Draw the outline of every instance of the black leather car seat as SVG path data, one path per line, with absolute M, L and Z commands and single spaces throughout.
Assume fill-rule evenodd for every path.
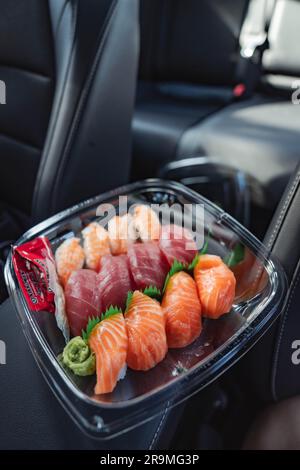
M 285 307 L 279 319 L 264 337 L 245 358 L 242 365 L 243 374 L 253 392 L 265 405 L 264 410 L 260 412 L 246 438 L 244 446 L 249 449 L 300 449 L 299 415 L 300 409 L 300 319 L 299 315 L 300 303 L 300 246 L 299 242 L 300 186 L 300 166 L 298 166 L 284 194 L 265 239 L 265 244 L 270 250 L 281 262 L 286 271 L 289 287 Z
M 31 221 L 40 220 L 83 199 L 127 182 L 130 163 L 131 147 L 130 129 L 134 100 L 138 53 L 138 0 L 0 0 L 0 79 L 6 83 L 7 96 L 6 105 L 0 105 L 0 145 L 1 167 L 0 200 L 6 206 L 32 217 Z
M 142 49 L 139 89 L 133 124 L 134 146 L 134 163 L 131 174 L 134 179 L 147 175 L 154 175 L 159 167 L 169 161 L 198 156 L 213 156 L 229 166 L 245 172 L 251 181 L 255 203 L 272 213 L 279 202 L 290 176 L 299 160 L 300 105 L 292 105 L 292 95 L 299 104 L 300 60 L 298 49 L 300 4 L 295 0 L 252 0 L 248 2 L 229 1 L 223 2 L 189 1 L 183 5 L 179 2 L 163 3 L 166 7 L 154 9 L 156 2 L 150 2 L 150 6 L 143 0 L 141 16 Z M 268 39 L 262 57 L 262 77 L 255 94 L 252 98 L 232 103 L 232 88 L 240 70 L 239 45 L 244 45 L 243 31 L 251 6 L 264 4 L 266 8 L 266 23 L 268 30 Z M 258 185 L 262 185 L 262 190 L 255 194 Z M 255 40 L 256 26 L 254 20 L 253 35 Z M 247 83 L 247 68 L 244 78 Z
M 133 124 L 133 158 L 132 175 L 134 179 L 155 175 L 159 167 L 165 163 L 176 158 L 178 145 L 183 134 L 191 127 L 219 109 L 232 100 L 234 87 L 236 83 L 236 68 L 239 55 L 239 35 L 249 0 L 185 0 L 142 0 L 140 17 L 141 29 L 141 52 L 138 91 Z
M 186 131 L 182 136 L 177 148 L 177 158 L 198 155 L 217 156 L 223 162 L 247 173 L 254 180 L 261 185 L 266 195 L 264 201 L 273 211 L 279 202 L 290 177 L 300 159 L 300 108 L 299 103 L 300 91 L 300 57 L 298 49 L 300 34 L 300 2 L 293 0 L 277 0 L 271 21 L 268 35 L 269 47 L 264 53 L 262 62 L 263 68 L 262 83 L 259 90 L 252 99 L 242 101 L 227 107 L 201 123 L 197 124 Z
M 269 332 L 246 357 L 247 363 L 247 376 L 251 378 L 253 389 L 265 402 L 284 399 L 300 393 L 300 377 L 297 357 L 300 340 L 300 320 L 299 316 L 300 296 L 299 282 L 300 278 L 300 255 L 299 232 L 300 197 L 300 166 L 297 167 L 274 216 L 273 221 L 266 235 L 264 242 L 269 249 L 281 262 L 287 275 L 289 287 L 285 307 L 280 318 Z

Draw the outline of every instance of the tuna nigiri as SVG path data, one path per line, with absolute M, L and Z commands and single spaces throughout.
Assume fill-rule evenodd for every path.
M 83 241 L 83 247 L 85 255 L 86 263 L 88 268 L 93 270 L 98 271 L 100 267 L 100 262 L 101 258 L 105 255 L 110 254 L 110 246 L 108 232 L 98 223 L 95 222 L 90 224 L 82 231 Z
M 218 318 L 231 310 L 235 294 L 236 280 L 233 273 L 225 264 L 220 257 L 212 255 L 201 255 L 194 271 L 194 276 L 197 286 L 202 309 L 203 316 L 214 319 Z
M 164 225 L 162 227 L 160 241 L 160 248 L 168 263 L 170 268 L 175 260 L 184 264 L 188 264 L 191 263 L 197 253 L 197 247 L 191 233 L 186 229 L 182 227 L 175 225 Z
M 164 359 L 167 353 L 167 344 L 164 315 L 159 302 L 136 290 L 132 295 L 125 315 L 128 337 L 127 365 L 132 369 L 145 371 L 152 368 Z
M 140 289 L 142 290 L 151 285 L 161 289 L 163 286 L 166 275 L 169 269 L 169 267 L 161 252 L 157 242 L 146 242 L 144 243 L 137 243 L 130 246 L 128 250 L 128 258 L 131 272 L 136 289 Z
M 66 311 L 69 322 L 71 332 L 73 336 L 80 336 L 83 329 L 85 329 L 89 318 L 97 316 L 102 309 L 101 303 L 98 294 L 97 285 L 98 287 L 98 277 L 96 272 L 88 269 L 82 269 L 72 273 L 66 285 L 65 291 Z
M 135 240 L 135 235 L 133 223 L 132 218 L 130 214 L 126 214 L 122 216 L 116 216 L 109 221 L 108 226 L 108 230 L 110 245 L 111 252 L 113 255 L 126 254 L 128 250 L 129 243 Z
M 161 228 L 158 216 L 149 206 L 145 205 L 138 205 L 134 207 L 133 215 L 133 219 L 135 230 L 139 238 L 143 241 L 158 240 L 160 236 L 160 230 Z
M 163 299 L 162 304 L 166 322 L 166 333 L 169 348 L 182 348 L 190 344 L 199 337 L 202 329 L 201 312 L 201 306 L 198 295 L 196 283 L 190 275 L 182 271 L 173 275 L 168 282 Z
M 97 281 L 97 290 L 101 299 L 102 307 L 104 310 L 112 305 L 117 305 L 120 309 L 125 307 L 128 292 L 134 289 L 134 286 L 129 268 L 129 265 L 127 255 L 111 256 L 113 255 L 105 255 L 101 261 L 101 269 L 100 269 Z
M 84 251 L 80 244 L 80 239 L 72 237 L 66 240 L 60 245 L 56 251 L 55 256 L 56 267 L 58 276 L 60 281 L 63 286 L 65 286 L 72 272 L 80 269 L 83 267 L 85 259 Z
M 119 379 L 123 378 L 124 371 L 126 367 L 126 362 L 128 343 L 127 331 L 125 321 L 122 312 L 112 309 L 110 309 L 102 318 L 100 322 L 94 327 L 89 335 L 88 343 L 91 349 L 94 353 L 96 357 L 96 366 L 97 382 L 95 388 L 95 394 L 102 394 L 111 393 L 114 389 Z

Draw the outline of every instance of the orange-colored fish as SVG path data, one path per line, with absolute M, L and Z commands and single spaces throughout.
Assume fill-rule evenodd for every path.
M 190 344 L 198 338 L 202 330 L 201 309 L 201 304 L 198 295 L 196 283 L 190 275 L 185 272 L 180 272 L 173 275 L 169 281 L 163 298 L 162 305 L 166 321 L 166 331 L 168 344 L 169 348 L 182 348 Z
M 66 240 L 59 246 L 55 253 L 55 257 L 57 273 L 60 281 L 63 287 L 65 286 L 72 272 L 80 269 L 84 266 L 85 256 L 84 251 L 80 244 L 80 239 L 72 237 Z
M 134 208 L 133 218 L 135 230 L 138 236 L 142 241 L 159 240 L 160 237 L 161 227 L 158 216 L 149 206 L 145 205 L 139 205 Z
M 256 295 L 262 291 L 265 287 L 268 281 L 267 273 L 264 267 L 262 262 L 258 260 L 253 252 L 249 249 L 245 247 L 245 252 L 244 259 L 234 266 L 230 268 L 234 274 L 236 281 L 236 289 L 235 298 L 236 302 L 240 302 L 248 299 Z
M 128 213 L 123 216 L 116 216 L 108 222 L 108 230 L 110 245 L 111 252 L 113 255 L 126 254 L 128 250 L 128 245 L 133 239 L 133 227 L 132 218 Z
M 126 327 L 124 318 L 122 313 L 117 313 L 102 321 L 94 327 L 89 338 L 89 345 L 91 349 L 95 354 L 96 358 L 96 366 L 97 382 L 95 388 L 95 394 L 101 394 L 112 393 L 126 366 L 126 361 L 128 342 Z
M 194 276 L 197 286 L 202 309 L 203 316 L 214 319 L 218 318 L 231 310 L 235 295 L 236 281 L 234 274 L 225 264 L 219 256 L 209 255 L 201 255 L 194 271 Z
M 110 248 L 109 236 L 107 230 L 97 223 L 93 222 L 86 227 L 82 232 L 83 240 L 83 247 L 85 255 L 86 263 L 87 267 L 93 270 L 98 271 L 100 267 L 100 261 L 103 256 L 111 253 Z
M 127 365 L 132 369 L 146 371 L 152 368 L 164 359 L 167 353 L 167 342 L 165 328 L 165 321 L 163 312 L 160 303 L 137 290 L 133 294 L 129 307 L 125 315 L 128 337 Z

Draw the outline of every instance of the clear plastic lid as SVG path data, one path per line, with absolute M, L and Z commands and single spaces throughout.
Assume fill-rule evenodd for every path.
M 54 249 L 70 234 L 78 235 L 88 223 L 96 219 L 97 208 L 104 203 L 113 204 L 119 211 L 119 196 L 127 196 L 129 205 L 134 203 L 174 205 L 200 205 L 203 209 L 203 220 L 204 238 L 209 233 L 208 253 L 218 255 L 228 260 L 242 250 L 244 256 L 232 266 L 237 282 L 236 296 L 232 310 L 218 320 L 204 320 L 202 333 L 194 343 L 184 349 L 170 350 L 164 360 L 153 369 L 147 372 L 128 371 L 125 379 L 119 382 L 113 393 L 99 396 L 94 394 L 95 378 L 78 377 L 62 367 L 57 359 L 64 346 L 64 339 L 55 322 L 54 316 L 46 312 L 30 312 L 17 280 L 12 261 L 12 254 L 8 258 L 5 272 L 7 285 L 32 352 L 49 385 L 65 409 L 79 426 L 90 436 L 103 439 L 113 437 L 155 417 L 167 407 L 171 408 L 204 388 L 238 360 L 262 335 L 281 312 L 286 286 L 285 274 L 277 260 L 272 258 L 264 246 L 237 222 L 222 210 L 199 195 L 178 183 L 159 180 L 147 180 L 123 187 L 82 203 L 49 219 L 30 230 L 17 242 L 18 246 L 40 236 L 47 236 Z M 195 211 L 190 210 L 191 223 L 196 227 Z

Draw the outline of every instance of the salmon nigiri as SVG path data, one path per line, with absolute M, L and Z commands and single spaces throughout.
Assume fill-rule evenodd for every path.
M 163 312 L 159 302 L 136 290 L 132 295 L 125 315 L 128 337 L 127 365 L 132 369 L 146 371 L 152 368 L 164 359 L 167 353 L 167 342 L 165 330 L 165 322 Z
M 145 205 L 138 205 L 134 207 L 133 218 L 134 226 L 137 236 L 143 241 L 158 240 L 160 237 L 161 226 L 157 215 L 149 206 Z
M 95 388 L 95 394 L 102 394 L 111 393 L 114 389 L 119 379 L 124 377 L 123 373 L 126 367 L 126 361 L 128 342 L 126 327 L 125 321 L 122 312 L 111 307 L 102 317 L 101 321 L 96 324 L 90 334 L 88 331 L 89 325 L 87 331 L 89 345 L 96 358 L 96 368 L 97 382 Z M 92 325 L 95 320 L 91 320 Z
M 209 255 L 201 255 L 194 271 L 194 276 L 197 286 L 200 300 L 202 307 L 203 316 L 214 319 L 218 318 L 231 310 L 235 294 L 236 280 L 233 273 L 222 260 L 219 256 Z
M 128 245 L 134 238 L 134 229 L 133 225 L 132 218 L 130 214 L 126 214 L 122 216 L 116 216 L 109 221 L 108 225 L 108 229 L 110 245 L 111 253 L 114 255 L 126 254 L 128 250 Z
M 168 282 L 163 299 L 162 304 L 166 322 L 166 331 L 168 344 L 169 348 L 182 348 L 190 344 L 198 338 L 202 330 L 201 311 L 201 306 L 198 295 L 196 283 L 190 275 L 183 271 L 173 275 Z
M 86 263 L 87 267 L 93 270 L 98 271 L 100 267 L 100 262 L 101 258 L 105 255 L 110 254 L 110 246 L 108 232 L 99 223 L 93 222 L 88 225 L 82 232 L 83 240 L 83 247 L 85 255 Z
M 59 246 L 55 253 L 55 257 L 57 273 L 61 283 L 64 288 L 72 272 L 80 269 L 84 266 L 85 256 L 84 251 L 80 244 L 80 239 L 72 237 L 66 240 Z

